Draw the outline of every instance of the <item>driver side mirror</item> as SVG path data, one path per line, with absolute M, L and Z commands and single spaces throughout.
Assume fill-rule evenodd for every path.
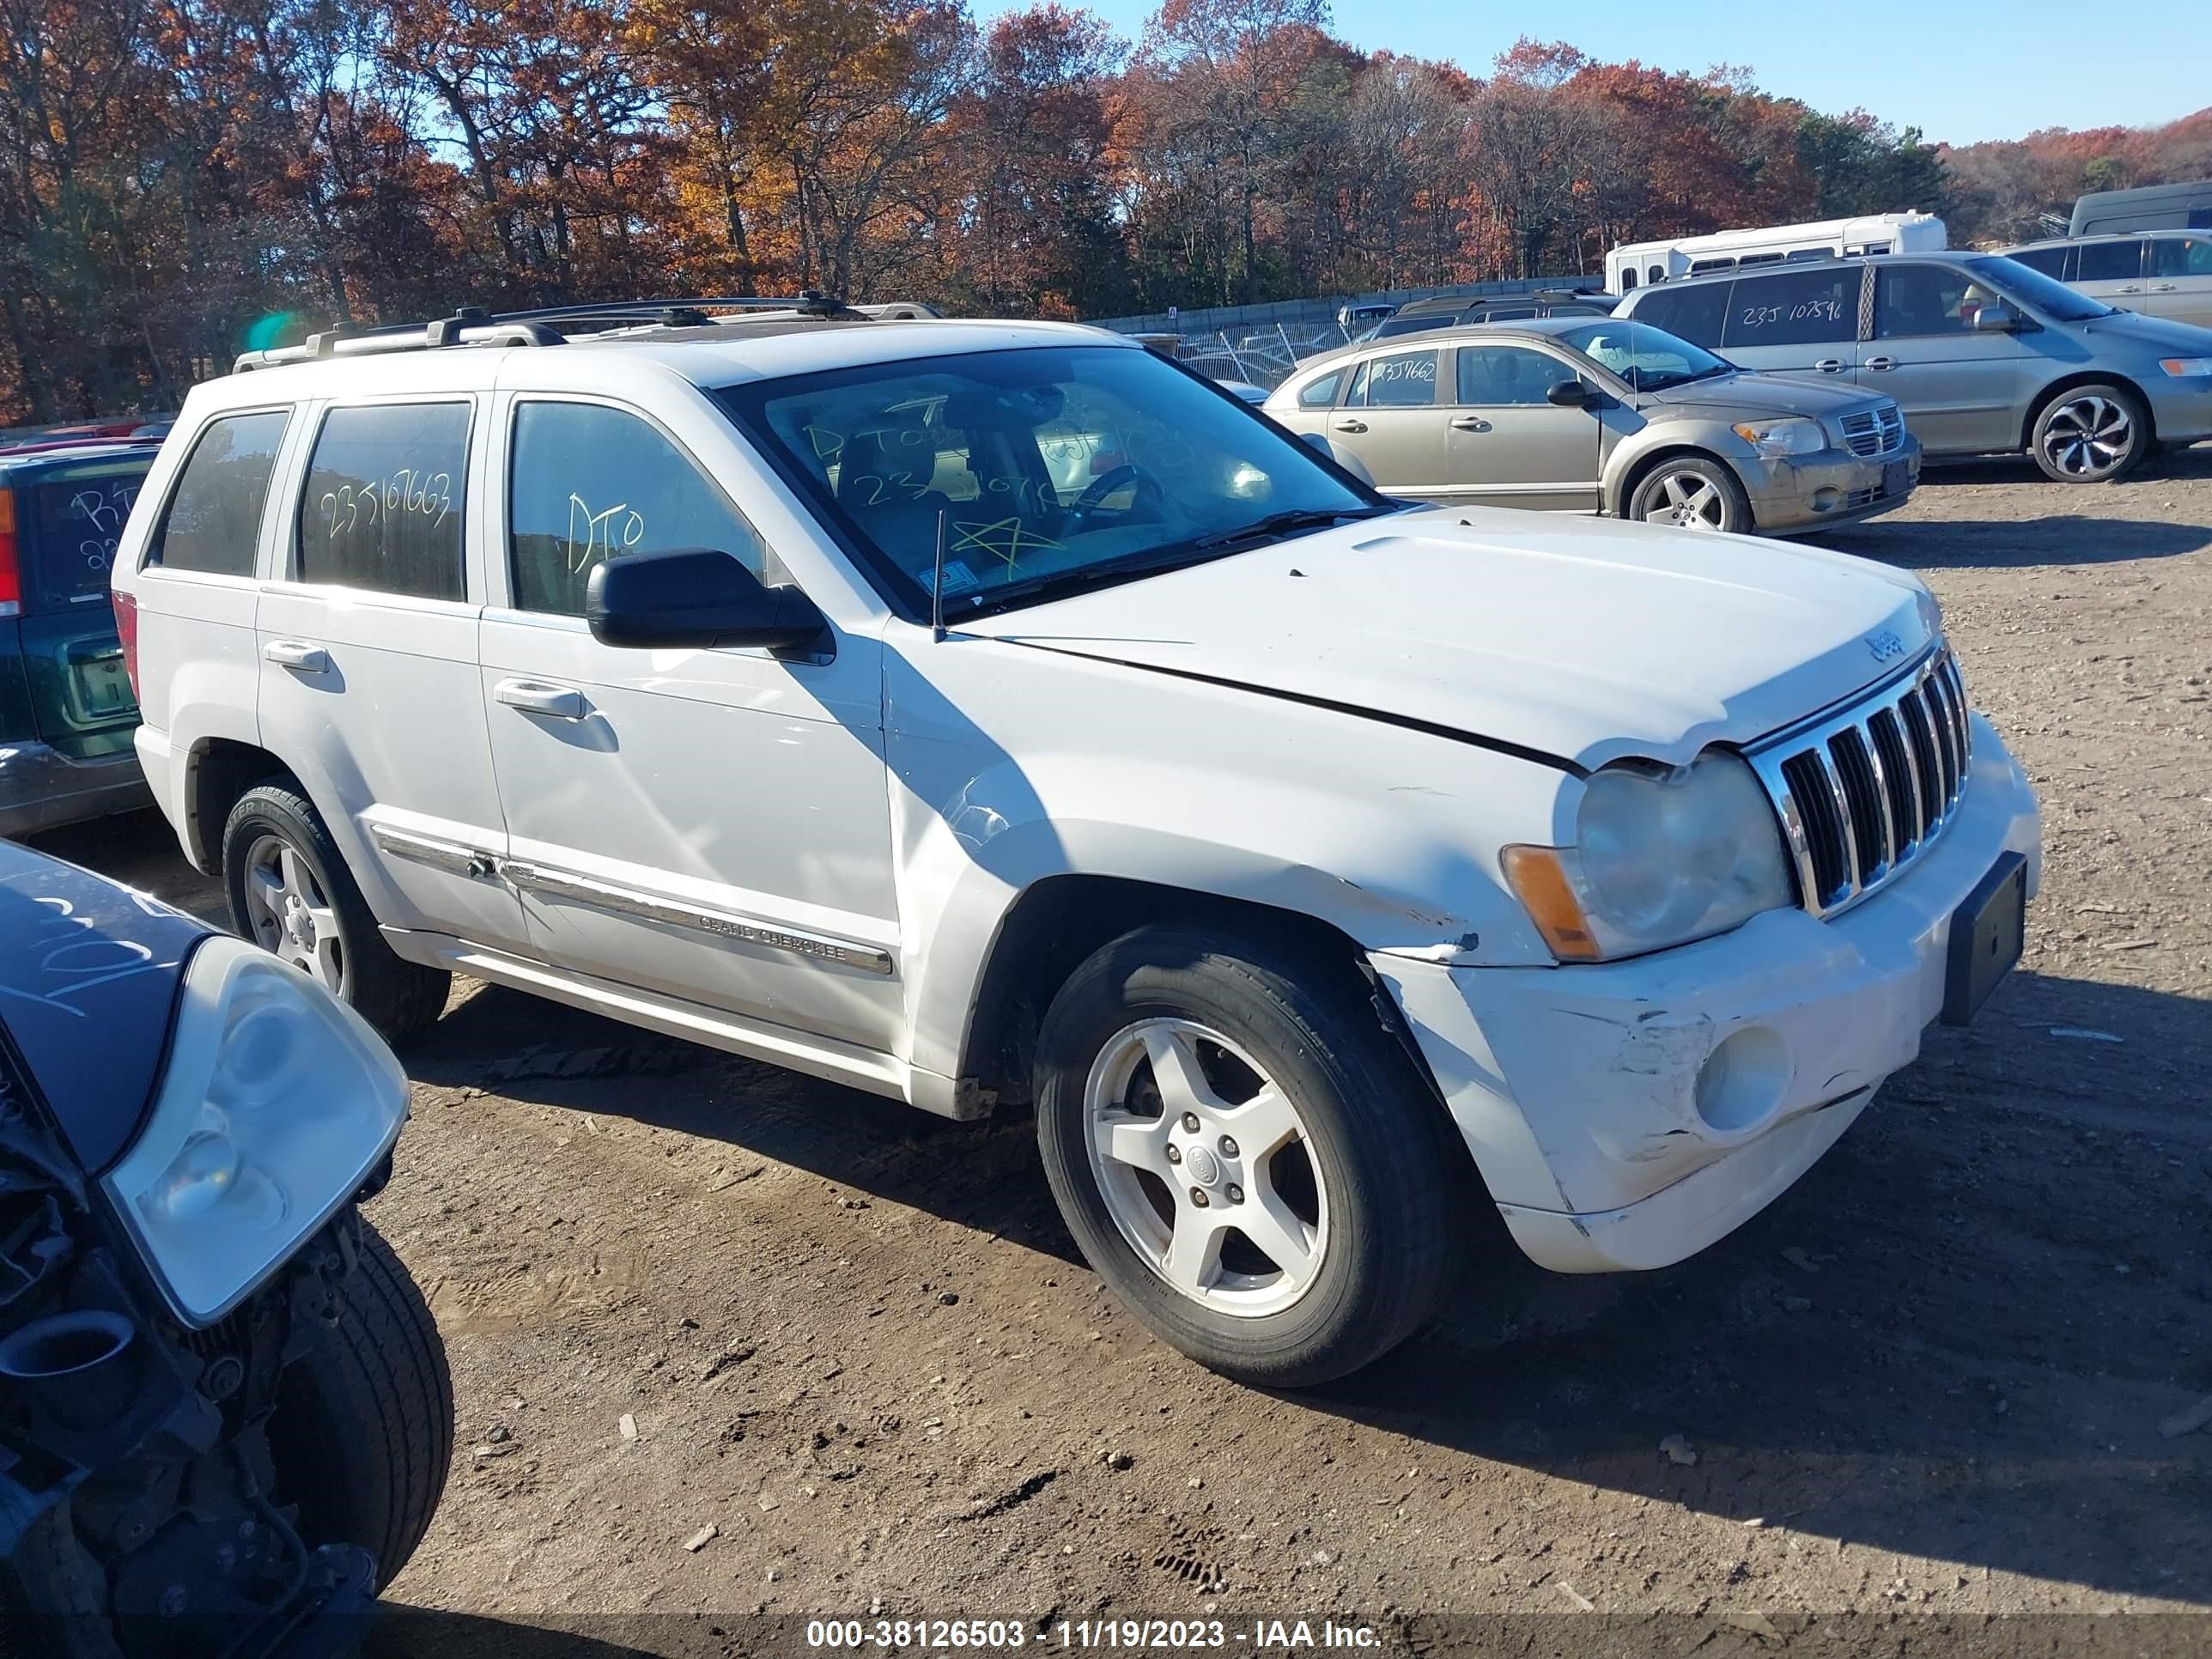
M 678 549 L 628 555 L 596 565 L 587 580 L 585 613 L 592 635 L 602 644 L 634 648 L 708 648 L 744 646 L 788 651 L 819 643 L 827 633 L 826 618 L 796 586 L 767 586 L 746 565 L 727 553 L 711 549 Z
M 1589 409 L 1597 407 L 1601 394 L 1596 390 L 1578 379 L 1559 381 L 1548 387 L 1546 396 L 1549 404 L 1565 407 Z
M 2020 331 L 2021 319 L 2017 313 L 2009 306 L 2002 301 L 1991 301 L 1978 307 L 1973 325 L 1976 331 L 2013 332 Z

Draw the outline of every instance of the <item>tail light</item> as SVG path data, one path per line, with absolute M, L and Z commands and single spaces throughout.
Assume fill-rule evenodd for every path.
M 0 488 L 0 617 L 20 614 L 21 592 L 17 542 L 15 495 L 9 490 Z
M 120 590 L 111 590 L 111 599 L 127 677 L 135 699 L 140 696 L 138 658 L 138 629 L 135 594 Z

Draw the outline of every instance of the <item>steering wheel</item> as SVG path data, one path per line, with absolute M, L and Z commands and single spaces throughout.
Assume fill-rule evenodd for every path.
M 1134 484 L 1136 492 L 1128 511 L 1133 511 L 1137 502 L 1148 493 L 1156 502 L 1164 499 L 1164 491 L 1158 478 L 1146 469 L 1131 463 L 1121 463 L 1095 479 L 1067 508 L 1077 528 L 1082 527 L 1105 501 L 1126 487 Z

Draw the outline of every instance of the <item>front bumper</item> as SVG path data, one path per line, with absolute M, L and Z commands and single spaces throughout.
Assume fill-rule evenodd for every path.
M 1771 911 L 1722 937 L 1620 963 L 1545 969 L 1450 968 L 1377 951 L 1370 959 L 1392 991 L 1500 1210 L 1522 1250 L 1540 1265 L 1565 1273 L 1655 1268 L 1681 1260 L 1721 1238 L 1784 1192 L 1842 1134 L 1884 1079 L 1917 1056 L 1923 1030 L 1942 1010 L 1952 915 L 2006 851 L 2024 855 L 2031 895 L 2040 874 L 2038 810 L 2027 779 L 1994 732 L 1976 715 L 1970 780 L 1950 826 L 1908 873 L 1851 910 L 1823 923 L 1799 909 Z
M 38 740 L 0 741 L 0 836 L 17 837 L 80 821 L 130 811 L 149 805 L 152 799 L 136 754 L 130 750 L 90 760 L 72 760 Z
M 1898 452 L 1877 458 L 1860 458 L 1845 450 L 1831 448 L 1804 456 L 1761 459 L 1736 464 L 1747 491 L 1756 530 L 1765 533 L 1795 533 L 1856 522 L 1902 505 L 1917 483 L 1923 456 L 1918 441 L 1908 433 Z M 1893 468 L 1903 467 L 1901 487 Z

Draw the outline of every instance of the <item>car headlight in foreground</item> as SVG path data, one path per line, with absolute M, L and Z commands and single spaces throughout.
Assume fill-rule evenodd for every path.
M 1828 446 L 1827 435 L 1819 422 L 1808 417 L 1792 416 L 1737 423 L 1731 429 L 1762 456 L 1778 457 L 1816 453 Z
M 1748 764 L 1734 755 L 1710 751 L 1686 767 L 1668 769 L 1644 763 L 1610 766 L 1587 779 L 1577 813 L 1575 844 L 1565 848 L 1510 846 L 1501 854 L 1504 874 L 1555 956 L 1563 962 L 1595 961 L 1654 951 L 1726 931 L 1763 910 L 1790 905 L 1793 895 L 1778 824 L 1765 790 Z
M 391 1148 L 407 1112 L 407 1080 L 390 1052 L 362 1018 L 298 969 L 239 939 L 216 936 L 193 952 L 180 990 L 168 1060 L 144 1127 L 102 1183 L 178 1316 L 196 1328 L 217 1321 L 257 1287 L 356 1194 Z

